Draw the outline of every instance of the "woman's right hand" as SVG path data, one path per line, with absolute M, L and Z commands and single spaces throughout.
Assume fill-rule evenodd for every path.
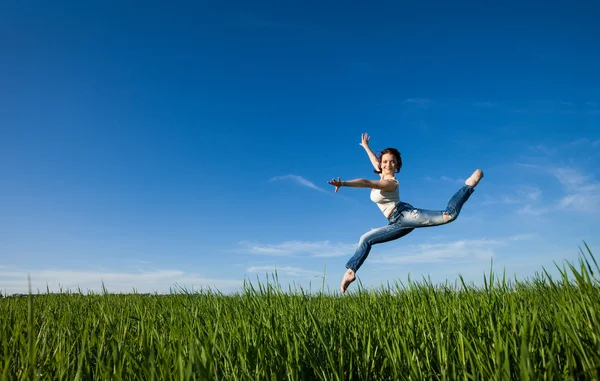
M 335 188 L 335 192 L 337 193 L 339 189 L 342 185 L 343 182 L 341 181 L 339 177 L 338 177 L 337 181 L 335 178 L 329 181 L 328 180 L 328 184 L 333 185 Z
M 370 137 L 367 133 L 363 133 L 361 139 L 361 141 L 360 145 L 365 148 L 365 149 L 369 147 L 369 143 Z

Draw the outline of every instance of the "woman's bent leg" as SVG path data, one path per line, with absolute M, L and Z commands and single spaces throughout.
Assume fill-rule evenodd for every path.
M 370 231 L 362 235 L 359 241 L 357 249 L 354 255 L 346 264 L 346 268 L 353 270 L 355 272 L 360 268 L 370 252 L 371 248 L 373 245 L 391 241 L 399 238 L 411 232 L 415 228 L 406 227 L 400 224 L 391 224 Z

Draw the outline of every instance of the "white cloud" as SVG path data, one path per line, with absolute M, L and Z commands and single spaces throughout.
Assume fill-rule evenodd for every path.
M 587 111 L 590 115 L 591 114 L 595 115 L 600 114 L 600 104 L 597 102 L 588 101 L 585 105 L 586 105 Z
M 542 144 L 538 144 L 534 146 L 530 146 L 529 149 L 533 151 L 537 151 L 541 152 L 547 156 L 558 157 L 558 156 L 563 157 L 568 154 L 572 154 L 574 149 L 577 149 L 579 154 L 582 154 L 581 150 L 590 149 L 594 150 L 596 147 L 600 146 L 600 139 L 595 139 L 595 140 L 585 137 L 583 138 L 574 139 L 574 140 L 550 147 L 546 145 Z M 541 167 L 535 165 L 532 167 Z
M 531 204 L 527 204 L 517 210 L 516 213 L 522 215 L 526 215 L 539 216 L 545 214 L 549 212 L 549 209 L 545 207 L 538 207 L 534 206 Z
M 252 254 L 257 254 L 277 256 L 307 255 L 314 257 L 332 257 L 352 254 L 356 248 L 356 244 L 331 243 L 330 241 L 318 241 L 314 242 L 304 241 L 286 241 L 281 243 L 271 244 L 265 244 L 245 241 L 239 243 L 246 247 L 245 251 Z
M 269 181 L 273 181 L 288 180 L 304 186 L 321 192 L 328 193 L 325 189 L 319 187 L 310 181 L 306 179 L 301 176 L 290 174 L 289 175 L 281 176 L 277 176 L 270 179 Z
M 466 179 L 453 179 L 449 177 L 445 176 L 442 176 L 441 179 L 445 181 L 448 181 L 457 183 L 461 183 L 465 182 Z
M 525 233 L 523 234 L 519 234 L 506 238 L 510 241 L 521 241 L 534 239 L 537 236 L 534 234 L 529 233 Z
M 193 273 L 189 273 L 179 270 L 158 270 L 143 272 L 122 272 L 55 269 L 42 269 L 28 272 L 22 270 L 0 271 L 0 288 L 8 294 L 28 292 L 28 275 L 30 275 L 32 292 L 46 292 L 47 285 L 51 292 L 66 291 L 76 291 L 80 289 L 84 292 L 101 292 L 103 283 L 107 291 L 116 293 L 137 291 L 142 293 L 153 292 L 165 293 L 171 290 L 177 291 L 179 285 L 189 290 L 203 288 L 217 289 L 223 292 L 231 291 L 242 286 L 244 281 L 223 279 L 205 278 Z
M 600 184 L 599 182 L 595 182 L 589 184 L 583 185 L 578 188 L 581 192 L 600 192 Z
M 537 146 L 531 147 L 530 148 L 535 151 L 539 151 L 543 153 L 548 156 L 553 156 L 556 151 L 556 149 L 549 148 L 542 144 L 538 144 Z
M 454 178 L 453 178 L 446 176 L 441 176 L 438 180 L 437 178 L 433 178 L 430 176 L 426 176 L 424 179 L 428 181 L 446 181 L 454 183 L 464 183 L 466 179 Z
M 554 175 L 565 188 L 567 194 L 561 198 L 560 203 L 561 207 L 582 212 L 597 212 L 600 208 L 600 182 L 593 181 L 591 176 L 582 173 L 574 168 L 566 167 L 561 167 L 553 170 Z
M 595 140 L 591 140 L 587 138 L 581 138 L 570 142 L 565 145 L 569 147 L 592 146 L 595 147 L 600 145 L 600 139 Z
M 502 204 L 509 205 L 529 203 L 536 202 L 540 199 L 542 192 L 540 188 L 533 186 L 521 185 L 516 187 L 514 194 L 508 194 L 497 196 L 492 196 L 485 193 L 483 204 L 487 205 L 498 204 Z
M 522 188 L 516 191 L 518 195 L 523 197 L 528 200 L 537 201 L 542 193 L 542 190 L 536 187 L 529 187 L 525 188 Z
M 563 166 L 548 166 L 525 164 L 518 164 L 522 167 L 535 170 L 553 176 L 563 187 L 564 194 L 557 203 L 559 207 L 566 208 L 581 212 L 596 212 L 600 210 L 600 182 L 594 180 L 594 176 L 583 172 L 575 167 L 562 165 Z M 537 208 L 530 204 L 518 210 L 519 214 L 541 215 L 549 211 L 549 208 Z
M 542 191 L 540 188 L 534 186 L 520 185 L 515 191 L 517 197 L 511 198 L 507 195 L 504 203 L 513 203 L 511 204 L 520 203 L 526 203 L 535 202 L 539 201 Z
M 307 278 L 312 278 L 324 275 L 322 272 L 307 270 L 301 268 L 288 266 L 283 266 L 271 265 L 269 266 L 252 266 L 247 269 L 247 272 L 254 273 L 269 273 L 269 274 L 277 272 L 279 274 L 290 276 L 302 277 Z
M 570 188 L 579 186 L 585 184 L 589 180 L 589 176 L 585 175 L 573 168 L 565 167 L 557 167 L 550 170 L 554 176 L 558 179 L 561 184 L 565 186 Z
M 431 106 L 434 102 L 432 100 L 423 98 L 409 98 L 404 101 L 405 103 L 409 103 L 414 104 L 422 108 L 427 108 Z
M 477 102 L 473 103 L 473 106 L 478 107 L 486 107 L 484 108 L 498 107 L 499 105 L 498 103 L 494 102 L 484 101 L 480 101 L 482 102 Z
M 412 245 L 405 248 L 401 249 L 402 254 L 398 255 L 389 254 L 370 259 L 374 263 L 397 264 L 424 263 L 431 263 L 453 261 L 459 260 L 466 261 L 488 261 L 495 256 L 493 247 L 503 244 L 501 241 L 480 239 L 482 240 L 462 240 L 444 243 L 426 244 Z
M 564 197 L 560 200 L 560 206 L 564 208 L 570 208 L 578 211 L 591 212 L 595 212 L 599 210 L 600 202 L 600 194 L 585 194 L 581 193 L 579 194 L 571 194 Z

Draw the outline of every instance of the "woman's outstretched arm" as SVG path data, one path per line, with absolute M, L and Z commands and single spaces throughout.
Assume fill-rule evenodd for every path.
M 378 158 L 369 146 L 369 143 L 370 137 L 367 133 L 363 133 L 361 138 L 361 142 L 360 144 L 365 150 L 372 164 L 376 171 L 381 171 Z
M 341 181 L 339 176 L 337 180 L 333 179 L 328 182 L 331 185 L 335 186 L 335 193 L 343 186 L 345 187 L 364 188 L 379 189 L 387 192 L 391 192 L 395 190 L 398 184 L 396 180 L 370 180 L 361 178 L 352 180 L 345 181 Z

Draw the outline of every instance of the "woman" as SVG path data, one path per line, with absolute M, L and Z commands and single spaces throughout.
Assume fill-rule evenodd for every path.
M 482 170 L 478 169 L 465 181 L 465 185 L 451 198 L 445 210 L 441 211 L 418 209 L 407 203 L 399 201 L 399 184 L 394 174 L 399 172 L 402 165 L 400 154 L 395 148 L 386 148 L 378 158 L 369 147 L 369 135 L 364 133 L 360 144 L 366 151 L 375 169 L 374 171 L 380 175 L 380 180 L 357 179 L 348 181 L 341 181 L 339 177 L 328 182 L 335 187 L 335 193 L 341 187 L 372 188 L 370 197 L 377 205 L 388 220 L 388 225 L 370 231 L 361 236 L 356 252 L 346 265 L 347 271 L 343 277 L 341 284 L 341 292 L 344 293 L 349 285 L 355 280 L 357 272 L 369 254 L 372 245 L 391 241 L 406 235 L 416 228 L 441 225 L 454 221 L 458 216 L 464 203 L 468 200 L 474 189 L 483 176 Z

